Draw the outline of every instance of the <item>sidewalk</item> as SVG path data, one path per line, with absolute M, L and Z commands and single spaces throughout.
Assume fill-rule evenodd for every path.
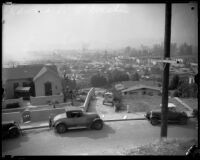
M 106 114 L 98 113 L 99 114 L 101 119 L 105 122 L 120 121 L 137 120 L 145 120 L 146 118 L 144 116 L 145 112 L 130 113 L 122 112 L 118 112 L 116 113 Z M 20 124 L 20 128 L 23 130 L 37 129 L 42 128 L 48 128 L 49 126 L 49 125 L 48 121 L 41 121 L 37 122 L 31 122 L 24 124 Z M 88 108 L 88 112 L 97 112 L 98 109 L 94 103 L 96 101 L 92 101 L 90 104 L 90 106 Z

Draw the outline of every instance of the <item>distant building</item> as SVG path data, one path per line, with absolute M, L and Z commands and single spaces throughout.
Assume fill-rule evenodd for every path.
M 61 93 L 62 91 L 61 80 L 59 76 L 57 71 L 57 67 L 54 65 L 22 65 L 24 66 L 19 66 L 15 68 L 3 68 L 3 81 L 5 92 L 5 97 L 6 99 L 10 99 L 22 97 L 27 96 L 42 96 L 57 95 Z
M 143 85 L 139 85 L 131 87 L 130 87 L 121 91 L 122 93 L 122 95 L 152 95 L 150 96 L 156 95 L 160 95 L 161 93 L 161 89 L 160 87 L 156 87 Z

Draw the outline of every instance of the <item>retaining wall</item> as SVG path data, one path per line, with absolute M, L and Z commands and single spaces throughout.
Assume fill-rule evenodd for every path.
M 83 110 L 87 112 L 89 105 L 89 104 L 91 100 L 95 95 L 95 88 L 91 88 L 88 93 L 85 101 L 83 105 L 83 106 L 80 107 L 84 109 Z
M 21 118 L 21 113 L 19 112 L 14 112 L 10 113 L 3 113 L 2 116 L 2 122 L 5 121 L 15 121 L 19 123 L 21 122 L 22 116 Z
M 23 106 L 23 98 L 21 97 L 22 98 L 14 99 L 9 99 L 2 101 L 2 108 L 6 108 L 6 105 L 9 104 L 15 103 L 19 103 L 20 106 Z
M 48 121 L 51 112 L 54 116 L 61 113 L 65 113 L 65 108 L 56 108 L 54 109 L 45 109 L 35 110 L 30 111 L 31 121 L 31 122 Z M 14 120 L 19 123 L 22 122 L 22 112 L 14 112 L 10 113 L 2 113 L 2 121 L 5 121 Z M 90 104 L 90 102 L 95 95 L 95 89 L 93 88 L 91 88 L 87 95 L 86 99 L 83 105 L 83 106 L 80 107 L 84 109 L 83 110 L 87 112 L 88 108 Z M 48 98 L 52 97 L 53 96 L 49 96 Z M 65 104 L 64 104 L 62 105 L 67 105 Z
M 48 121 L 50 114 L 50 113 L 54 113 L 53 114 L 55 117 L 56 115 L 61 113 L 65 113 L 65 109 L 63 108 L 58 108 L 54 109 L 46 109 L 42 110 L 30 111 L 31 122 Z M 14 112 L 10 113 L 3 113 L 2 116 L 2 121 L 11 121 L 13 120 L 19 123 L 23 122 L 22 121 L 22 112 Z
M 56 102 L 56 101 L 60 103 L 63 103 L 63 100 L 64 98 L 62 94 L 61 95 L 57 95 L 47 96 L 42 96 L 34 97 L 30 97 L 30 101 L 31 105 L 44 105 L 49 103 L 50 102 Z
M 41 110 L 35 111 L 31 111 L 31 121 L 33 122 L 44 121 L 48 121 L 50 115 L 52 112 L 55 117 L 56 115 L 61 113 L 65 113 L 65 109 L 63 108 L 56 108 L 58 109 L 46 110 Z

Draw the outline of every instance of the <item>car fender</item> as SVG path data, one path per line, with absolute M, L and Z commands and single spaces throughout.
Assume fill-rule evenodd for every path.
M 17 126 L 13 126 L 11 127 L 10 127 L 8 131 L 11 131 L 13 129 L 17 129 L 19 132 L 19 128 Z
M 54 128 L 55 127 L 60 124 L 65 124 L 63 125 L 67 126 L 63 121 L 59 121 L 53 124 Z
M 160 119 L 160 115 L 156 114 L 151 111 L 150 114 L 150 119 L 153 118 L 155 118 Z
M 102 122 L 104 121 L 100 118 L 96 118 L 94 119 L 93 119 L 92 123 L 94 123 L 96 121 L 100 120 Z

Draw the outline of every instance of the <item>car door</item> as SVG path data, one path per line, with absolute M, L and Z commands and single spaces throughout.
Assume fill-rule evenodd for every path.
M 73 111 L 71 112 L 71 116 L 70 120 L 72 125 L 70 126 L 75 127 L 79 127 L 86 126 L 87 121 L 86 120 L 87 117 L 81 112 L 83 111 Z
M 176 121 L 177 117 L 177 112 L 174 110 L 168 110 L 168 120 L 171 121 Z
M 75 122 L 77 127 L 78 126 L 82 126 L 80 127 L 85 126 L 87 125 L 87 116 L 86 118 L 85 113 L 84 115 L 82 111 L 80 111 L 76 113 Z

